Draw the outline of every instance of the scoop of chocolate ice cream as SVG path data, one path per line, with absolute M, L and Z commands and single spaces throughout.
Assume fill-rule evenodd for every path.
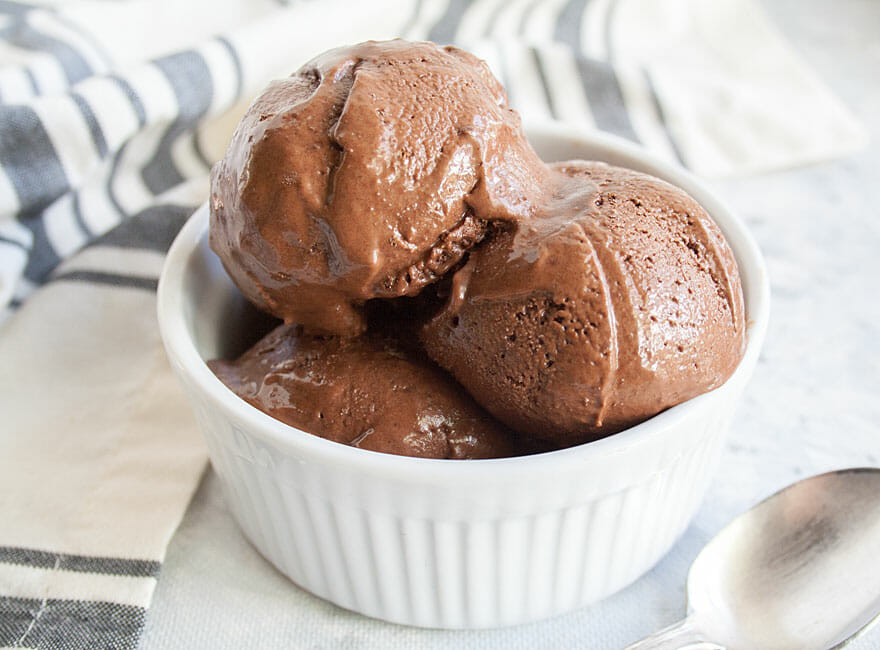
M 451 373 L 485 409 L 511 428 L 565 447 L 599 438 L 639 422 L 671 406 L 721 385 L 731 374 L 743 355 L 745 342 L 744 309 L 738 270 L 730 248 L 706 212 L 686 192 L 654 177 L 600 163 L 575 162 L 554 164 L 553 192 L 539 216 L 491 238 L 470 253 L 468 261 L 454 276 L 450 298 L 420 334 L 428 354 Z
M 375 451 L 418 457 L 462 459 L 516 456 L 538 450 L 534 444 L 527 444 L 490 417 L 445 373 L 429 361 L 384 335 L 372 334 L 351 338 L 304 335 L 298 326 L 281 324 L 235 361 L 210 361 L 209 365 L 216 375 L 239 396 L 276 419 L 307 432 L 341 443 Z
M 452 268 L 469 248 L 484 237 L 488 222 L 517 220 L 532 213 L 548 172 L 526 141 L 518 116 L 508 105 L 504 91 L 481 60 L 457 48 L 399 41 L 369 42 L 323 53 L 288 78 L 272 82 L 251 106 L 239 124 L 225 157 L 211 170 L 211 244 L 236 284 L 250 301 L 289 323 L 298 322 L 310 331 L 354 335 L 366 327 L 361 306 L 370 298 L 413 295 Z

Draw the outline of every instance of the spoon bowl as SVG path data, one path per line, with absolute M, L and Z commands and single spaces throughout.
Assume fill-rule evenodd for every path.
M 698 647 L 724 647 L 730 650 L 824 650 L 841 646 L 880 617 L 880 468 L 856 468 L 825 473 L 798 482 L 774 494 L 734 520 L 713 538 L 694 561 L 688 576 L 688 619 L 636 644 L 630 649 Z

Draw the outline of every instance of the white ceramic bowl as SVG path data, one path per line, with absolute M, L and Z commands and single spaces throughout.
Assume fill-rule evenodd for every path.
M 275 566 L 301 587 L 344 608 L 393 622 L 436 628 L 479 628 L 518 624 L 563 613 L 610 595 L 637 579 L 659 560 L 686 528 L 702 499 L 716 467 L 732 412 L 758 357 L 767 325 L 769 290 L 761 254 L 742 223 L 698 180 L 649 156 L 634 146 L 613 137 L 575 133 L 554 124 L 527 129 L 537 153 L 549 161 L 579 158 L 602 160 L 654 174 L 687 190 L 713 216 L 733 247 L 743 280 L 748 324 L 748 347 L 739 368 L 722 387 L 670 409 L 633 428 L 587 445 L 529 457 L 464 461 L 417 459 L 371 452 L 330 442 L 280 423 L 237 397 L 211 373 L 204 361 L 230 352 L 246 314 L 242 299 L 207 244 L 208 212 L 204 206 L 194 214 L 172 245 L 160 280 L 158 303 L 160 325 L 169 358 L 185 388 L 207 440 L 212 463 L 223 484 L 230 507 L 248 538 Z

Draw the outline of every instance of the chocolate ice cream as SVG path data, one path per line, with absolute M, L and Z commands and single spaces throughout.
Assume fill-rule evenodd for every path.
M 470 253 L 467 263 L 455 274 L 447 304 L 424 328 L 420 336 L 428 353 L 454 376 L 483 407 L 513 429 L 565 447 L 599 438 L 637 423 L 666 408 L 719 386 L 730 376 L 744 353 L 745 340 L 743 297 L 734 257 L 718 228 L 699 205 L 682 190 L 654 177 L 601 163 L 576 161 L 554 165 L 553 192 L 539 216 L 495 236 Z
M 391 40 L 335 49 L 314 59 L 289 78 L 273 82 L 245 113 L 224 159 L 212 169 L 210 244 L 248 300 L 288 323 L 272 332 L 237 361 L 210 363 L 219 377 L 248 402 L 290 425 L 334 441 L 389 453 L 446 458 L 511 456 L 542 449 L 567 447 L 612 434 L 723 383 L 737 367 L 745 348 L 744 300 L 733 254 L 712 219 L 686 192 L 654 177 L 596 162 L 542 163 L 530 147 L 502 89 L 482 61 L 456 48 Z M 367 313 L 380 304 L 392 317 L 391 328 L 368 322 Z M 416 324 L 418 348 L 400 345 L 401 323 Z
M 211 179 L 211 244 L 235 283 L 252 303 L 290 323 L 297 323 L 314 332 L 356 335 L 365 329 L 362 304 L 371 298 L 413 295 L 451 269 L 486 233 L 488 223 L 528 218 L 545 186 L 547 171 L 524 137 L 518 115 L 509 108 L 504 91 L 481 60 L 457 48 L 399 41 L 369 42 L 323 53 L 287 79 L 274 81 L 250 107 L 237 128 L 224 159 L 213 168 Z
M 515 456 L 533 451 L 535 447 L 493 420 L 443 371 L 386 335 L 373 333 L 351 338 L 305 335 L 297 325 L 280 325 L 235 361 L 213 361 L 208 364 L 222 381 L 243 399 L 282 422 L 330 440 L 370 450 L 417 457 L 465 459 Z

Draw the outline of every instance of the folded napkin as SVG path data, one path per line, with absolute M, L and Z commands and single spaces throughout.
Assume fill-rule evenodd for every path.
M 155 289 L 165 250 L 188 215 L 207 195 L 206 171 L 221 154 L 242 108 L 269 78 L 290 72 L 316 53 L 342 43 L 399 36 L 460 44 L 487 59 L 526 121 L 553 119 L 626 137 L 701 174 L 722 176 L 796 165 L 841 155 L 864 145 L 864 130 L 793 54 L 756 6 L 747 0 L 598 0 L 398 2 L 315 2 L 124 0 L 33 4 L 3 0 L 0 10 L 0 438 L 0 648 L 135 648 L 168 543 L 205 468 L 206 451 L 166 362 L 155 322 Z

